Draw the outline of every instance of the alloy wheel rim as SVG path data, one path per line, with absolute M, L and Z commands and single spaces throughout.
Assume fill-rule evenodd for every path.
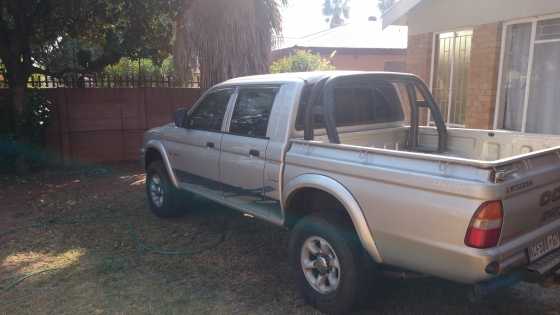
M 332 246 L 323 238 L 316 236 L 311 236 L 304 241 L 301 251 L 301 268 L 308 283 L 313 289 L 322 294 L 328 294 L 337 290 L 340 283 L 341 271 L 340 262 Z
M 153 203 L 158 208 L 162 206 L 164 202 L 164 192 L 160 176 L 156 174 L 151 177 L 149 185 L 150 196 Z

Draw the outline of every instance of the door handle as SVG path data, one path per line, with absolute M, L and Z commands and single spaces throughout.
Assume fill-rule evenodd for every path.
M 260 156 L 260 152 L 259 151 L 255 149 L 251 149 L 249 152 L 250 155 L 253 156 L 258 157 Z
M 216 145 L 212 142 L 206 142 L 206 146 L 209 148 L 214 148 L 215 146 Z

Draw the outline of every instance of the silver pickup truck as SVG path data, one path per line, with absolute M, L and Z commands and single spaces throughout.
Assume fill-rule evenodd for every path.
M 188 205 L 177 195 L 181 189 L 291 230 L 289 250 L 298 285 L 306 299 L 320 310 L 331 313 L 349 311 L 373 282 L 379 270 L 390 269 L 433 276 L 486 288 L 522 280 L 540 281 L 560 269 L 560 136 L 536 135 L 505 131 L 447 128 L 438 107 L 425 84 L 414 75 L 377 72 L 315 72 L 256 76 L 233 79 L 210 88 L 193 107 L 176 111 L 174 123 L 150 130 L 145 135 L 142 158 L 147 171 L 147 191 L 150 207 L 157 216 L 177 216 Z M 421 120 L 429 114 L 430 126 L 421 126 Z

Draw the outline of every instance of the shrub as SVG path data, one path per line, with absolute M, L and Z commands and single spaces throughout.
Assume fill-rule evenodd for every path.
M 28 163 L 31 168 L 36 168 L 45 165 L 48 161 L 48 155 L 45 151 L 45 134 L 51 115 L 52 102 L 44 93 L 37 90 L 29 90 L 26 94 L 25 107 L 25 111 L 16 118 L 16 122 L 22 132 L 21 136 L 26 139 L 26 143 L 18 142 L 16 136 L 13 131 L 7 130 L 0 132 L 0 172 L 7 172 L 16 170 L 16 161 L 20 156 Z M 3 108 L 8 108 L 7 104 L 4 104 Z M 3 102 L 7 102 L 10 100 L 4 99 Z
M 297 72 L 304 72 L 326 70 L 334 70 L 335 68 L 330 62 L 330 60 L 323 58 L 318 54 L 313 54 L 312 52 L 304 50 L 297 50 L 296 52 L 286 57 L 280 59 L 272 63 L 270 67 L 270 73 Z
M 170 76 L 174 75 L 174 69 L 172 57 L 168 57 L 159 64 L 149 59 L 134 60 L 129 58 L 121 58 L 119 62 L 116 64 L 105 67 L 103 73 L 113 76 L 121 76 L 119 77 L 132 76 L 137 77 L 141 75 L 148 77 L 153 77 Z

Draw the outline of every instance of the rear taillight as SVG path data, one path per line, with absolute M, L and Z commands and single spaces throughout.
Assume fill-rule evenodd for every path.
M 497 246 L 499 241 L 503 222 L 503 209 L 501 201 L 489 201 L 484 203 L 478 208 L 471 221 L 465 239 L 465 244 L 470 247 L 484 249 Z

